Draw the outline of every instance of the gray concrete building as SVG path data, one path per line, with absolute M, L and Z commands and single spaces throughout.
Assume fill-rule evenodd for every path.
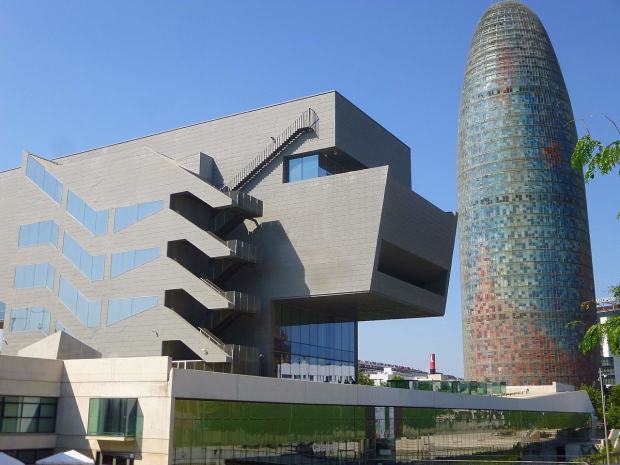
M 165 356 L 209 370 L 331 382 L 355 382 L 358 321 L 439 316 L 444 314 L 457 218 L 411 191 L 410 148 L 337 92 L 328 92 L 50 160 L 39 154 L 24 152 L 19 168 L 0 173 L 0 250 L 0 298 L 7 322 L 2 352 L 11 356 L 55 331 L 65 331 L 105 357 Z

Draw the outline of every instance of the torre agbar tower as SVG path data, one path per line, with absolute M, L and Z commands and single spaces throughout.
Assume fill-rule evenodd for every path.
M 458 195 L 460 231 L 465 372 L 467 379 L 505 381 L 512 385 L 549 384 L 554 381 L 576 385 L 594 380 L 597 364 L 596 355 L 582 356 L 577 347 L 587 324 L 567 325 L 576 320 L 596 319 L 579 309 L 582 302 L 595 299 L 585 191 L 581 174 L 571 168 L 570 157 L 577 138 L 570 101 L 555 53 L 545 30 L 537 16 L 520 2 L 506 1 L 491 6 L 483 15 L 476 29 L 469 51 L 461 97 L 458 138 Z

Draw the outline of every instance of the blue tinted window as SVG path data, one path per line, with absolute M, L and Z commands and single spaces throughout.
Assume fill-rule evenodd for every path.
M 288 176 L 289 182 L 299 181 L 303 179 L 302 174 L 302 167 L 303 163 L 302 158 L 295 158 L 289 160 L 289 178 Z
M 53 290 L 55 274 L 55 268 L 48 263 L 40 263 L 42 264 L 24 265 L 15 266 L 14 287 L 18 289 L 25 288 L 38 288 L 47 287 Z
M 92 233 L 96 235 L 103 235 L 107 233 L 107 230 L 109 214 L 109 210 L 103 210 L 98 212 L 91 207 L 79 197 L 71 191 L 69 189 L 67 200 L 66 210 L 78 221 Z
M 49 331 L 51 320 L 50 312 L 45 307 L 33 307 L 31 308 L 16 308 L 11 310 L 11 318 L 9 330 L 12 332 L 33 331 L 41 331 L 47 335 Z
M 74 286 L 61 275 L 59 289 L 59 298 L 64 305 L 87 327 L 96 327 L 100 325 L 101 311 L 101 301 L 90 301 Z
M 114 278 L 130 270 L 156 259 L 160 257 L 160 248 L 151 248 L 147 249 L 135 250 L 112 254 L 111 267 L 111 278 Z
M 69 234 L 65 232 L 63 242 L 63 255 L 77 268 L 87 277 L 92 281 L 103 280 L 105 255 L 97 256 L 90 255 L 89 252 L 73 239 Z
M 132 205 L 130 206 L 117 208 L 115 209 L 114 224 L 114 231 L 118 231 L 123 229 L 137 222 L 138 205 Z
M 1 302 L 0 303 L 0 321 L 4 321 L 5 319 L 5 315 L 6 307 L 5 303 Z
M 153 201 L 149 202 L 122 207 L 116 208 L 114 218 L 114 231 L 119 231 L 139 221 L 160 211 L 163 207 L 163 201 Z
M 137 217 L 138 221 L 139 221 L 160 211 L 163 207 L 163 201 L 154 201 L 150 202 L 144 203 L 138 205 L 138 213 Z
M 318 154 L 309 155 L 295 158 L 290 158 L 288 161 L 288 182 L 291 182 L 325 176 L 329 175 L 329 172 L 320 166 L 320 155 Z
M 26 175 L 49 196 L 57 203 L 60 204 L 62 199 L 62 195 L 63 185 L 36 160 L 33 156 L 29 155 L 27 160 Z
M 58 238 L 58 225 L 52 221 L 46 221 L 25 225 L 20 225 L 19 234 L 18 247 L 26 247 L 48 243 L 57 246 Z
M 110 299 L 108 307 L 108 317 L 107 324 L 110 325 L 145 311 L 156 306 L 158 302 L 158 298 L 155 296 L 149 296 L 147 297 L 126 298 L 114 299 Z
M 310 155 L 312 156 L 303 157 L 302 160 L 303 161 L 302 174 L 303 179 L 309 179 L 313 178 L 318 177 L 319 171 L 319 164 L 318 155 Z

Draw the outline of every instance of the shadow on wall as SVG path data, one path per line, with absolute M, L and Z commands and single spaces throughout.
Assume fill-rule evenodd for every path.
M 245 239 L 257 247 L 259 255 L 259 262 L 256 266 L 243 269 L 230 279 L 230 288 L 261 297 L 261 314 L 240 320 L 221 336 L 228 342 L 255 346 L 264 354 L 270 354 L 273 342 L 271 302 L 275 299 L 291 296 L 307 296 L 310 290 L 306 282 L 306 275 L 304 266 L 280 221 L 270 221 L 259 224 L 254 230 L 245 231 Z
M 311 140 L 318 139 L 319 137 L 316 133 L 311 132 L 303 134 L 289 146 L 286 148 L 262 170 L 260 172 L 256 177 L 248 182 L 243 188 L 244 191 L 250 195 L 254 195 L 253 191 L 262 180 L 271 175 L 283 164 L 284 157 L 290 155 L 301 147 L 305 143 Z M 277 182 L 282 183 L 284 179 L 280 178 Z M 260 194 L 256 197 L 260 199 Z M 252 158 L 248 163 L 254 159 Z
M 85 405 L 86 411 L 82 417 L 72 385 L 69 381 L 70 377 L 63 365 L 61 377 L 62 383 L 61 396 L 58 401 L 56 424 L 55 430 L 57 435 L 57 449 L 75 449 L 84 454 L 92 458 L 89 442 L 85 437 L 87 433 L 88 409 L 89 398 L 85 399 Z

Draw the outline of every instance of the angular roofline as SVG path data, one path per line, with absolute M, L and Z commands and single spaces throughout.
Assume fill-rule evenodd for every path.
M 54 160 L 67 158 L 72 156 L 79 155 L 93 151 L 102 149 L 155 136 L 208 123 L 245 114 L 270 108 L 298 101 L 332 93 L 339 93 L 334 90 L 330 90 L 280 102 L 251 109 L 214 118 L 202 121 L 149 134 L 113 143 L 100 146 L 85 150 L 64 155 L 54 158 Z
M 295 102 L 323 95 L 332 94 L 336 94 L 342 98 L 360 111 L 372 121 L 382 128 L 404 146 L 411 150 L 408 145 L 393 133 L 382 125 L 375 119 L 345 96 L 336 90 L 332 90 L 321 92 L 276 103 L 234 113 L 206 120 L 145 135 L 95 147 L 80 151 L 71 153 L 46 160 L 50 161 L 63 159 L 119 145 L 130 142 L 136 141 L 163 134 L 196 126 L 220 120 L 245 114 Z M 18 169 L 18 167 L 5 170 L 0 172 L 1 173 Z

